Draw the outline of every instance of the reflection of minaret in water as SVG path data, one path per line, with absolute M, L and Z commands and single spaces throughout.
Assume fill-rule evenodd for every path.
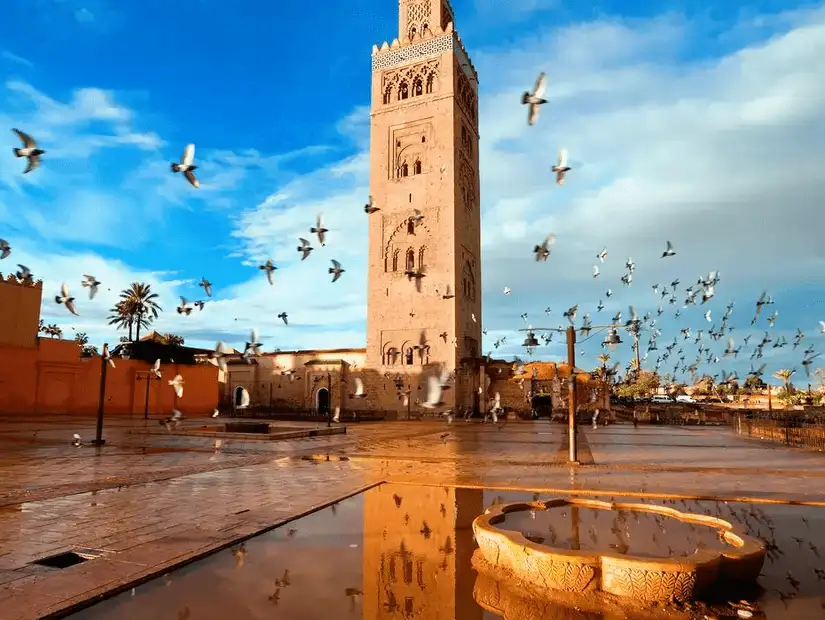
M 483 490 L 384 484 L 366 492 L 364 497 L 363 620 L 384 620 L 406 618 L 449 620 L 481 620 L 483 612 L 473 599 L 475 574 L 471 566 L 471 557 L 475 547 L 472 531 L 472 520 L 483 512 Z

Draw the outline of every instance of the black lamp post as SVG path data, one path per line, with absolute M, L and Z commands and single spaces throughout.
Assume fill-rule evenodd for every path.
M 161 377 L 156 375 L 151 371 L 138 371 L 146 376 L 136 375 L 136 381 L 146 381 L 144 408 L 144 421 L 148 420 L 149 397 L 151 381 L 155 380 L 157 381 L 161 380 Z
M 572 464 L 578 464 L 577 449 L 576 402 L 575 359 L 576 328 L 572 325 L 565 328 L 541 328 L 529 327 L 520 331 L 528 332 L 523 345 L 531 355 L 540 343 L 535 336 L 535 331 L 565 332 L 567 341 L 567 359 L 570 370 L 568 408 L 568 462 Z M 621 343 L 617 330 L 621 325 L 606 325 L 604 326 L 590 326 L 590 330 L 610 330 L 603 344 L 610 346 Z
M 105 403 L 107 370 L 110 358 L 108 348 L 108 343 L 104 343 L 100 357 L 101 361 L 101 366 L 99 390 L 99 399 L 97 415 L 96 430 L 96 437 L 91 443 L 97 446 L 103 446 L 106 441 L 102 438 L 104 409 Z

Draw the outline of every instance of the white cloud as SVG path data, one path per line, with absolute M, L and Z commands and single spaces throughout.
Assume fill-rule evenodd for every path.
M 79 9 L 75 11 L 75 17 L 78 22 L 83 23 L 89 23 L 94 21 L 95 17 L 93 13 L 84 7 Z
M 0 53 L 0 57 L 8 61 L 30 68 L 34 66 L 31 61 L 8 50 L 4 50 Z
M 822 298 L 825 221 L 819 214 L 825 195 L 825 83 L 818 77 L 825 52 L 825 12 L 811 11 L 769 18 L 752 17 L 730 31 L 754 33 L 766 21 L 785 32 L 716 60 L 679 61 L 704 42 L 694 23 L 669 15 L 646 21 L 605 21 L 537 32 L 509 47 L 472 52 L 481 77 L 481 148 L 486 347 L 505 334 L 509 344 L 498 351 L 521 355 L 521 312 L 534 324 L 563 325 L 562 311 L 576 302 L 598 325 L 633 303 L 641 313 L 657 310 L 650 284 L 682 279 L 681 289 L 712 269 L 722 271 L 716 299 L 707 305 L 720 317 L 728 300 L 736 300 L 734 338 L 765 329 L 747 327 L 755 297 L 766 287 L 773 293 L 783 318 L 776 324 L 792 336 L 797 322 L 813 338 L 817 319 L 812 302 L 793 287 L 812 282 L 811 296 Z M 223 333 L 229 342 L 240 342 L 249 326 L 257 325 L 269 347 L 355 346 L 364 344 L 367 229 L 362 207 L 368 193 L 368 111 L 361 107 L 337 125 L 360 152 L 305 175 L 284 172 L 285 156 L 245 152 L 199 154 L 203 187 L 197 198 L 219 206 L 233 204 L 232 187 L 252 175 L 268 174 L 274 192 L 237 215 L 231 235 L 249 272 L 238 272 L 239 285 L 216 291 L 215 303 L 183 320 L 174 311 L 178 294 L 192 283 L 168 281 L 176 275 L 146 274 L 87 255 L 30 257 L 54 289 L 63 277 L 79 283 L 78 263 L 116 290 L 137 279 L 148 281 L 161 293 L 166 311 L 156 328 L 182 334 L 189 342 L 210 340 Z M 42 134 L 94 117 L 123 128 L 124 135 L 146 135 L 131 127 L 134 119 L 102 91 L 87 89 L 65 105 L 44 97 Z M 156 178 L 159 198 L 190 206 L 192 192 L 168 171 L 167 159 L 176 157 L 183 141 L 129 180 L 135 185 Z M 549 73 L 548 103 L 535 127 L 529 127 L 518 97 L 542 69 Z M 330 242 L 302 263 L 295 249 L 299 235 L 307 238 L 317 212 L 325 213 Z M 684 319 L 674 321 L 671 306 L 660 320 L 660 350 L 683 324 L 707 330 L 700 308 L 682 309 Z M 101 334 L 100 320 L 114 301 L 101 294 L 99 303 L 81 303 L 81 325 L 92 334 Z M 549 169 L 561 146 L 568 148 L 574 167 L 563 187 L 553 186 Z M 530 249 L 552 230 L 559 238 L 547 263 L 534 263 Z M 633 285 L 626 290 L 619 280 L 627 255 L 638 262 Z M 598 281 L 589 277 L 596 252 L 606 245 L 610 254 Z M 787 349 L 765 351 L 770 364 L 798 365 Z M 280 267 L 271 288 L 257 265 L 269 257 Z M 348 272 L 333 285 L 326 271 L 330 257 L 340 260 Z M 592 364 L 601 335 L 584 344 L 583 366 Z M 676 245 L 676 257 L 659 258 L 667 238 Z M 543 356 L 561 356 L 561 343 L 541 350 Z M 286 310 L 294 327 L 281 326 L 276 314 Z M 692 362 L 696 347 L 685 347 L 686 362 Z M 87 136 L 88 150 L 104 147 Z M 17 85 L 18 93 L 46 97 Z M 594 311 L 600 298 L 607 306 L 601 314 Z M 514 290 L 510 297 L 500 294 L 505 284 Z M 608 301 L 603 292 L 609 286 L 616 293 Z M 47 303 L 47 314 L 63 310 Z M 748 364 L 744 347 L 739 369 Z M 712 346 L 721 353 L 725 340 Z M 625 346 L 616 357 L 629 357 Z M 23 183 L 6 175 L 7 183 Z

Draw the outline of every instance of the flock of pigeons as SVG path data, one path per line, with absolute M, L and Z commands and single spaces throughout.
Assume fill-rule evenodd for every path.
M 735 328 L 728 323 L 735 305 L 731 301 L 717 326 L 713 319 L 713 310 L 707 309 L 702 316 L 709 325 L 706 329 L 681 326 L 678 334 L 664 348 L 663 352 L 657 353 L 654 366 L 657 372 L 673 355 L 676 359 L 672 369 L 673 379 L 681 372 L 687 373 L 693 381 L 701 363 L 718 364 L 721 357 L 711 349 L 712 341 L 719 341 L 727 334 L 726 347 L 721 353 L 722 357 L 738 356 L 741 348 L 730 334 Z M 646 351 L 640 362 L 646 361 L 651 354 L 659 351 L 658 340 L 664 332 L 656 325 L 657 320 L 649 312 L 640 318 L 631 304 L 623 326 L 637 339 L 644 330 L 649 333 Z M 720 282 L 719 271 L 712 271 L 684 289 L 683 306 L 675 309 L 673 316 L 678 319 L 683 309 L 693 305 L 706 305 L 716 294 L 716 285 Z M 528 106 L 528 124 L 533 126 L 538 118 L 540 107 L 548 102 L 543 96 L 546 86 L 546 75 L 542 72 L 538 77 L 532 91 L 524 91 L 521 104 Z M 665 312 L 664 305 L 678 306 L 680 280 L 676 277 L 669 286 L 652 283 L 652 292 L 659 300 L 656 316 L 662 316 Z M 766 345 L 772 344 L 772 348 L 782 348 L 789 344 L 782 335 L 774 338 L 767 329 L 764 336 L 756 343 L 751 355 L 751 360 L 762 359 Z M 562 185 L 570 168 L 566 149 L 560 149 L 557 165 L 552 167 L 558 185 Z M 536 261 L 547 261 L 557 236 L 550 234 L 533 250 Z M 810 366 L 820 354 L 810 345 L 804 351 L 801 364 L 807 376 L 811 374 Z M 624 287 L 631 287 L 636 266 L 632 258 L 628 258 L 620 281 Z M 774 303 L 772 298 L 764 291 L 756 302 L 756 311 L 750 325 L 756 325 L 763 308 Z M 599 263 L 593 266 L 592 279 L 598 279 L 601 274 L 601 266 L 607 258 L 607 247 L 595 254 Z M 587 338 L 592 330 L 591 315 L 587 312 L 583 315 L 579 334 Z M 729 373 L 724 370 L 714 376 L 715 382 L 728 383 L 739 380 L 735 372 Z M 579 312 L 579 304 L 574 304 L 562 314 L 573 325 Z M 762 364 L 755 368 L 752 363 L 748 376 L 762 378 L 766 365 Z M 794 350 L 800 346 L 806 334 L 799 327 L 792 343 Z M 671 242 L 667 241 L 660 258 L 669 258 L 676 254 Z M 696 357 L 688 360 L 689 353 L 685 350 L 688 344 L 696 345 Z M 778 314 L 775 310 L 767 319 L 768 329 L 773 328 Z M 610 321 L 615 325 L 621 325 L 622 313 L 618 312 Z M 552 333 L 540 335 L 546 344 L 552 341 Z M 495 349 L 506 343 L 505 335 L 494 343 Z M 819 333 L 825 336 L 825 321 L 819 321 Z M 594 311 L 601 312 L 604 308 L 604 301 L 600 300 Z M 609 299 L 614 293 L 608 286 L 604 294 Z M 628 363 L 627 372 L 634 371 L 635 361 Z M 615 377 L 618 369 L 618 363 L 609 372 Z M 750 334 L 741 340 L 746 346 L 751 339 Z M 513 291 L 506 286 L 503 293 L 509 295 Z M 520 315 L 527 323 L 527 313 Z M 545 311 L 548 315 L 552 311 L 548 307 Z
M 704 319 L 712 325 L 705 330 L 680 327 L 681 345 L 677 335 L 655 359 L 656 371 L 673 356 L 677 358 L 672 373 L 686 372 L 693 378 L 703 360 L 708 363 L 719 363 L 720 357 L 711 349 L 709 340 L 718 341 L 735 329 L 727 323 L 735 305 L 731 301 L 716 328 L 710 308 L 704 314 Z M 657 344 L 662 332 L 649 312 L 640 318 L 631 304 L 624 325 L 637 339 L 643 331 L 649 332 L 647 348 L 641 361 L 646 361 L 651 353 L 659 351 Z M 712 272 L 684 290 L 684 308 L 695 304 L 704 305 L 715 296 L 715 288 L 719 281 L 719 272 Z M 13 148 L 16 157 L 28 160 L 24 175 L 37 169 L 45 152 L 33 137 L 18 129 L 13 129 L 22 143 L 22 148 Z M 545 104 L 546 75 L 542 72 L 538 77 L 532 91 L 524 91 L 521 103 L 528 106 L 528 124 L 533 126 L 538 118 L 540 107 Z M 188 143 L 179 161 L 170 163 L 171 173 L 182 173 L 193 188 L 201 186 L 194 172 L 199 167 L 194 164 L 195 146 Z M 428 397 L 420 406 L 427 408 L 442 407 L 442 392 L 448 388 L 449 375 L 445 374 L 428 378 Z M 664 314 L 664 303 L 677 306 L 679 279 L 675 278 L 668 286 L 652 285 L 653 293 L 661 299 L 656 315 Z M 750 359 L 761 359 L 767 344 L 780 349 L 788 344 L 782 336 L 774 340 L 767 331 L 755 347 Z M 557 164 L 552 167 L 558 185 L 563 185 L 566 175 L 571 169 L 566 148 L 559 151 Z M 65 306 L 70 313 L 78 315 L 76 300 L 70 293 L 68 284 L 63 282 L 54 302 Z M 551 233 L 534 249 L 535 261 L 547 261 L 557 238 Z M 254 329 L 241 357 L 251 363 L 253 357 L 260 354 L 260 344 Z M 309 233 L 316 236 L 320 245 L 325 247 L 328 230 L 324 224 L 323 215 L 319 214 Z M 208 361 L 225 369 L 227 351 L 220 341 Z M 101 283 L 92 275 L 84 274 L 80 286 L 88 288 L 90 300 L 94 298 Z M 404 273 L 410 281 L 415 280 L 417 291 L 422 292 L 421 281 L 427 270 L 420 266 Z M 203 309 L 205 301 L 190 302 L 182 296 L 177 314 L 190 315 L 194 306 Z M 636 265 L 629 257 L 620 282 L 626 287 L 631 286 Z M 808 376 L 813 362 L 820 354 L 807 346 L 801 363 Z M 301 255 L 301 261 L 306 260 L 314 249 L 309 240 L 302 237 L 296 249 Z M 764 306 L 773 304 L 773 300 L 764 292 L 756 303 L 756 314 L 751 324 L 755 325 Z M 737 357 L 741 347 L 735 347 L 734 337 L 729 335 L 722 357 Z M 258 268 L 264 272 L 270 285 L 277 267 L 270 258 Z M 333 259 L 328 271 L 335 283 L 345 271 L 339 261 Z M 583 336 L 589 336 L 591 328 L 590 312 L 585 312 L 579 332 Z M 33 279 L 31 270 L 21 263 L 15 276 L 22 281 Z M 7 259 L 13 248 L 6 239 L 0 239 L 0 259 Z M 579 311 L 579 305 L 575 304 L 562 314 L 573 325 Z M 684 342 L 690 340 L 697 346 L 696 357 L 689 361 Z M 714 377 L 724 383 L 738 379 L 735 373 L 728 374 L 723 370 Z M 212 296 L 212 284 L 205 277 L 198 283 L 208 298 Z M 356 385 L 352 397 L 365 398 L 363 383 L 355 377 Z M 368 215 L 380 210 L 371 196 L 363 211 Z M 415 209 L 409 219 L 412 226 L 419 225 L 424 216 Z M 676 255 L 673 246 L 668 240 L 661 257 L 666 258 Z M 765 368 L 763 364 L 757 368 L 751 367 L 749 374 L 760 378 Z M 797 349 L 805 335 L 799 328 L 792 347 Z M 182 394 L 183 379 L 178 375 L 171 383 Z M 608 256 L 605 248 L 596 255 L 602 265 Z M 601 267 L 597 263 L 593 268 L 592 279 L 601 276 Z M 769 329 L 773 327 L 777 314 L 776 310 L 767 319 Z M 501 409 L 498 397 L 491 408 L 494 416 Z M 623 315 L 620 311 L 612 319 L 612 324 L 620 324 Z M 546 345 L 552 341 L 552 334 L 540 334 Z M 506 343 L 506 335 L 494 343 L 495 349 Z M 276 315 L 288 325 L 288 314 L 283 312 Z M 595 309 L 598 313 L 605 308 L 601 299 Z M 825 322 L 820 321 L 820 332 L 825 335 Z M 605 297 L 610 298 L 614 293 L 607 287 Z M 682 310 L 676 309 L 673 317 L 679 318 Z M 504 293 L 509 295 L 512 289 L 505 287 Z M 747 336 L 742 341 L 747 344 L 751 337 Z M 615 376 L 617 365 L 611 371 Z M 527 321 L 526 312 L 521 318 Z M 630 363 L 628 373 L 634 368 Z

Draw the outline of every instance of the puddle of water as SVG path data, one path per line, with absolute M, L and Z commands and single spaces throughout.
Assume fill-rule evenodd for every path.
M 544 510 L 528 510 L 512 512 L 505 515 L 505 520 L 496 525 L 501 529 L 519 532 L 534 542 L 564 549 L 610 552 L 646 558 L 685 557 L 700 549 L 722 550 L 731 546 L 721 540 L 717 530 L 711 527 L 684 522 L 671 517 L 641 511 L 613 510 L 586 507 L 561 506 Z
M 245 542 L 192 564 L 70 616 L 73 620 L 143 620 L 147 618 L 207 620 L 261 620 L 273 618 L 387 620 L 394 619 L 441 620 L 492 620 L 500 618 L 475 601 L 482 596 L 470 559 L 475 549 L 471 521 L 492 503 L 532 500 L 532 494 L 386 484 Z M 658 502 L 689 512 L 714 513 L 753 535 L 770 535 L 769 522 L 776 532 L 771 539 L 779 550 L 768 558 L 759 581 L 762 588 L 748 598 L 758 604 L 767 620 L 825 618 L 825 572 L 821 580 L 813 569 L 825 569 L 825 564 L 809 547 L 825 548 L 825 510 L 793 506 L 758 506 L 704 502 Z M 569 619 L 574 620 L 610 620 L 616 617 L 539 602 L 527 604 L 531 620 Z M 593 521 L 610 537 L 611 514 L 601 514 Z M 645 528 L 635 524 L 630 541 L 644 540 Z M 650 618 L 648 611 L 623 618 Z M 651 521 L 646 535 L 660 531 Z M 586 527 L 581 527 L 583 541 L 588 539 Z M 566 535 L 559 524 L 558 537 Z

